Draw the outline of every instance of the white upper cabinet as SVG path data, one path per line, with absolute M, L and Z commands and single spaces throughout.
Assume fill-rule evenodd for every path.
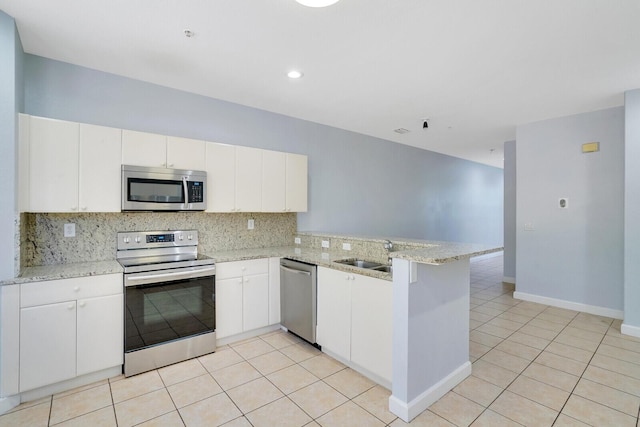
M 264 150 L 263 155 L 262 186 L 262 212 L 307 212 L 307 156 L 289 153 L 269 151 Z
M 206 169 L 205 154 L 205 142 L 200 140 L 191 139 L 168 136 L 166 148 L 167 152 L 166 156 L 166 164 L 168 168 L 191 170 L 197 170 L 202 171 Z
M 29 154 L 28 166 L 21 164 L 21 168 L 28 168 L 28 174 L 21 173 L 21 177 L 28 175 L 29 199 L 28 205 L 23 207 L 32 212 L 120 212 L 120 192 L 121 130 L 117 129 L 37 117 L 28 117 L 28 147 L 20 150 Z
M 307 156 L 298 154 L 286 153 L 286 210 L 293 212 L 307 212 L 308 188 L 308 161 Z
M 156 167 L 165 167 L 175 169 L 198 170 L 205 170 L 205 141 L 127 130 L 122 130 L 122 163 L 130 165 Z
M 231 212 L 235 211 L 235 163 L 236 147 L 231 145 L 212 143 L 206 143 L 206 153 L 207 189 L 207 212 Z
M 33 212 L 78 212 L 78 159 L 79 123 L 35 117 L 31 117 L 29 133 L 29 152 L 30 156 L 29 167 L 29 209 Z
M 236 152 L 235 189 L 235 207 L 236 211 L 247 212 L 261 212 L 262 208 L 262 150 L 248 147 L 236 146 Z
M 286 180 L 286 153 L 264 150 L 263 155 L 262 184 L 262 212 L 283 212 L 286 208 L 286 190 L 285 186 Z
M 122 164 L 153 167 L 166 167 L 166 145 L 167 137 L 163 135 L 127 130 L 122 130 Z
M 121 187 L 120 183 L 121 177 L 121 129 L 84 124 L 80 124 L 79 153 L 79 176 L 78 180 L 80 212 L 119 212 L 121 208 Z

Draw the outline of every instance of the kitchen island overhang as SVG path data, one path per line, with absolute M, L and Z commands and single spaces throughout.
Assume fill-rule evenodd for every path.
M 389 410 L 406 422 L 410 421 L 471 374 L 472 368 L 469 355 L 470 258 L 500 251 L 504 248 L 481 245 L 438 242 L 442 244 L 419 249 L 392 253 L 393 263 L 393 331 L 392 394 L 389 399 Z

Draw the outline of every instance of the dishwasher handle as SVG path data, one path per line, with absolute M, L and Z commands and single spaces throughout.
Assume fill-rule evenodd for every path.
M 280 268 L 285 271 L 297 274 L 301 274 L 310 276 L 311 274 L 311 272 L 293 269 L 281 265 Z

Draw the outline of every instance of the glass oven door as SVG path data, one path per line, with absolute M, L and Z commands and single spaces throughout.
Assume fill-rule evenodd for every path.
M 125 274 L 125 353 L 188 337 L 215 331 L 215 276 L 211 272 L 216 267 L 211 266 L 200 269 L 194 278 L 194 268 L 176 269 L 172 271 L 165 270 L 157 273 L 141 273 Z M 181 271 L 190 270 L 191 274 Z

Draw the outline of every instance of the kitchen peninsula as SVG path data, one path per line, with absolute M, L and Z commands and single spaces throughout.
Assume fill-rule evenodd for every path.
M 322 233 L 297 233 L 302 243 L 297 247 L 269 248 L 227 252 L 213 255 L 218 262 L 232 259 L 274 256 L 285 257 L 326 267 L 392 281 L 392 395 L 388 403 L 391 411 L 407 423 L 471 374 L 469 351 L 470 258 L 500 251 L 504 248 L 487 245 L 404 239 L 392 239 L 394 251 L 384 249 L 386 239 Z M 335 262 L 347 258 L 356 258 L 384 262 L 392 260 L 393 274 L 351 266 Z M 384 339 L 381 338 L 376 351 L 384 351 Z M 334 249 L 348 247 L 353 250 Z M 328 243 L 329 248 L 321 248 Z M 373 310 L 383 310 L 380 306 Z

